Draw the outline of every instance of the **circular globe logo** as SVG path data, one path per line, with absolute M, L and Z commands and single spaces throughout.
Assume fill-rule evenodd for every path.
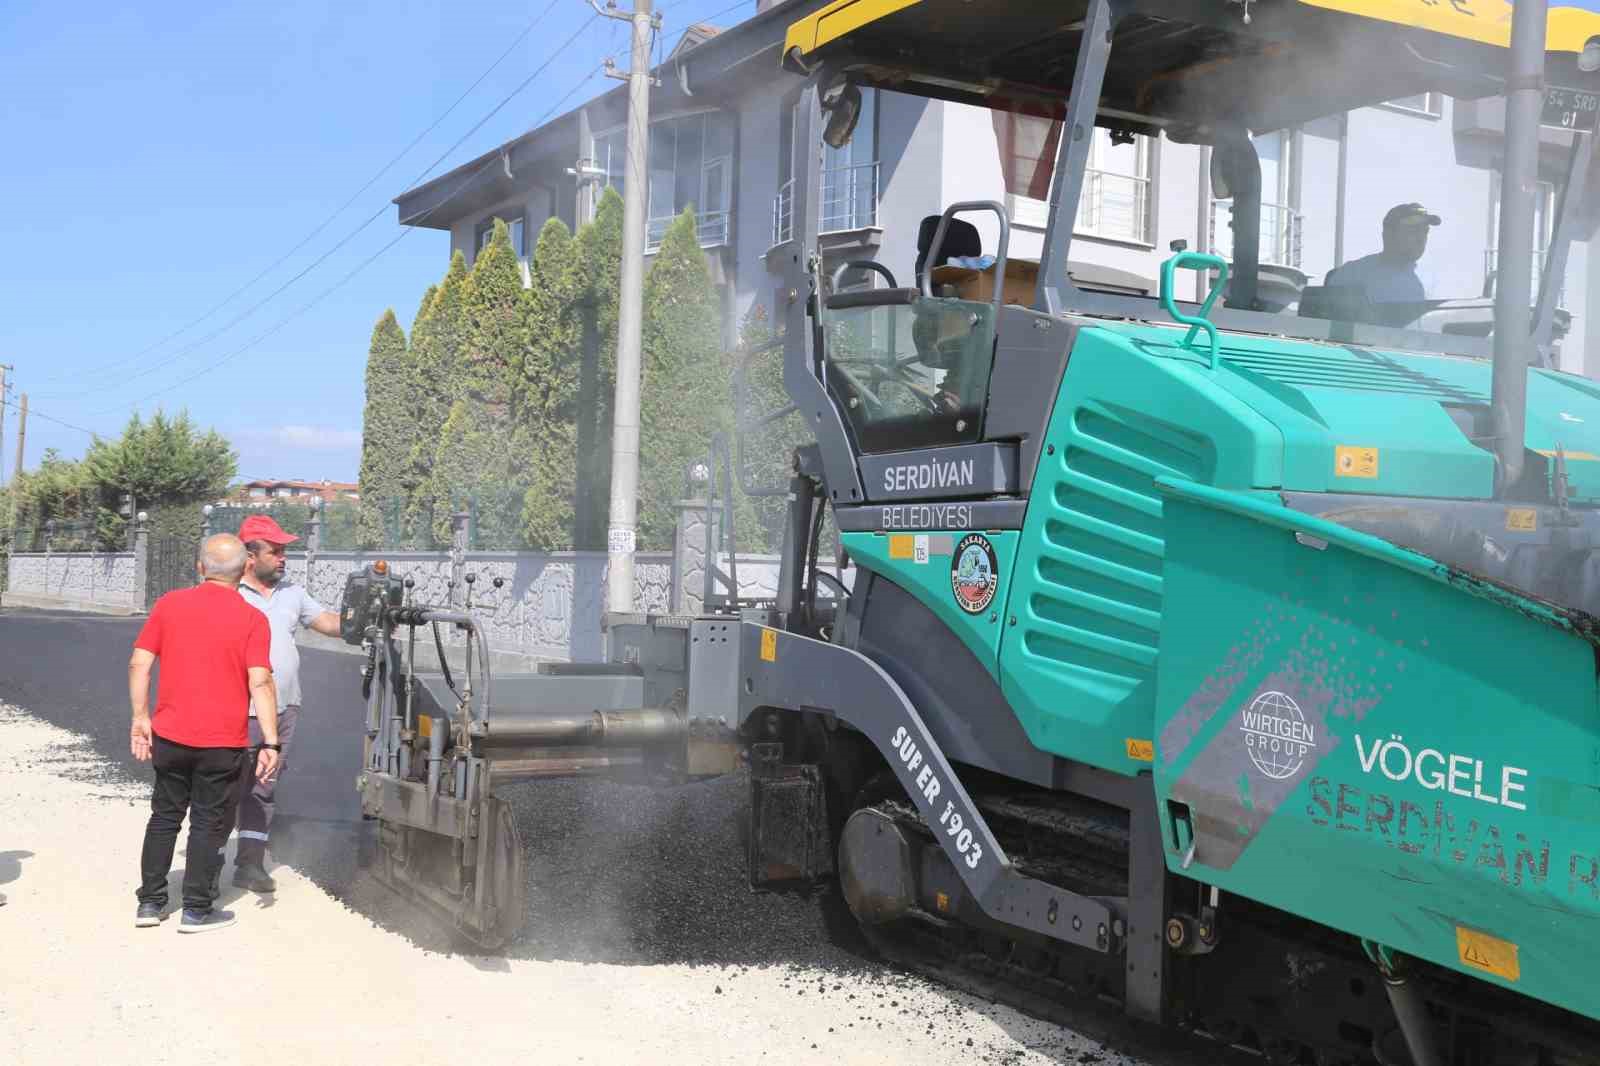
M 1242 713 L 1241 731 L 1252 762 L 1261 773 L 1274 780 L 1284 780 L 1297 774 L 1302 768 L 1307 754 L 1316 747 L 1315 730 L 1293 698 L 1281 691 L 1269 690 L 1258 695 Z

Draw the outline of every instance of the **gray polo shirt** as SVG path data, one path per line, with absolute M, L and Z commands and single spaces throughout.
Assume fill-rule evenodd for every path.
M 1326 279 L 1326 285 L 1360 287 L 1364 289 L 1370 302 L 1374 304 L 1422 302 L 1426 299 L 1424 286 L 1411 263 L 1398 263 L 1387 259 L 1379 252 L 1347 263 L 1330 272 Z
M 271 633 L 270 661 L 277 690 L 277 701 L 280 706 L 301 705 L 301 692 L 299 675 L 300 659 L 294 633 L 299 626 L 308 625 L 325 610 L 302 586 L 283 581 L 266 596 L 242 581 L 238 587 L 241 596 L 267 616 Z

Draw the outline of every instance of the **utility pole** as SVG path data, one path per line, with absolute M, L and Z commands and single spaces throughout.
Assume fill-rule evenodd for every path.
M 8 387 L 7 374 L 15 369 L 10 364 L 0 364 L 0 456 L 3 456 L 4 420 Z M 3 465 L 0 465 L 0 483 L 4 483 Z
M 626 614 L 634 611 L 634 557 L 636 538 L 640 424 L 642 285 L 645 227 L 650 81 L 649 59 L 651 31 L 659 26 L 650 0 L 636 0 L 632 13 L 620 11 L 612 0 L 603 9 L 596 0 L 588 1 L 603 16 L 632 22 L 630 66 L 625 75 L 608 70 L 607 74 L 629 82 L 624 199 L 624 232 L 621 266 L 608 540 L 608 613 Z
M 17 440 L 17 448 L 15 462 L 15 475 L 13 481 L 13 486 L 23 472 L 26 426 L 28 411 L 28 394 L 22 393 L 20 401 L 20 416 Z

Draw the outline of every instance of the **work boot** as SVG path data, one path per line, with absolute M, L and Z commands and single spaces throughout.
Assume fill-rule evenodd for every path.
M 266 894 L 275 892 L 275 882 L 266 872 L 262 864 L 258 862 L 246 861 L 237 863 L 232 880 L 234 885 L 254 892 Z
M 228 927 L 235 924 L 235 912 L 216 908 L 206 911 L 201 911 L 184 908 L 178 932 L 187 934 L 205 932 Z
M 155 902 L 140 902 L 137 907 L 135 923 L 135 927 L 152 927 L 160 925 L 165 917 L 163 905 Z

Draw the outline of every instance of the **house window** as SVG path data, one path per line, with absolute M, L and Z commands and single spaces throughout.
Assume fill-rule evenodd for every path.
M 477 252 L 481 253 L 491 240 L 493 233 L 493 224 L 498 219 L 505 221 L 509 231 L 510 244 L 515 255 L 520 259 L 526 257 L 525 236 L 525 217 L 522 213 L 509 217 L 501 213 L 482 220 L 477 226 L 475 244 Z
M 265 497 L 267 494 L 267 490 L 263 487 L 252 487 L 249 491 L 249 495 L 252 497 Z
M 1153 178 L 1156 140 L 1145 135 L 1134 135 L 1131 140 L 1113 138 L 1112 131 L 1097 127 L 1092 134 L 1074 228 L 1074 234 L 1147 245 L 1152 242 Z M 1046 225 L 1055 157 L 1060 145 L 1060 123 L 1048 117 L 1019 112 L 996 110 L 993 114 L 1001 165 L 1008 195 L 1008 208 L 1015 223 L 1040 229 Z
M 1389 109 L 1428 117 L 1437 118 L 1442 117 L 1442 94 L 1438 92 L 1426 92 L 1389 101 L 1383 106 Z
M 731 117 L 723 112 L 705 112 L 662 119 L 650 124 L 647 183 L 647 251 L 654 251 L 673 220 L 686 208 L 694 207 L 700 244 L 705 247 L 724 245 L 730 240 L 734 129 Z M 593 155 L 596 167 L 605 173 L 604 184 L 622 192 L 625 179 L 625 129 L 619 128 L 595 135 Z

